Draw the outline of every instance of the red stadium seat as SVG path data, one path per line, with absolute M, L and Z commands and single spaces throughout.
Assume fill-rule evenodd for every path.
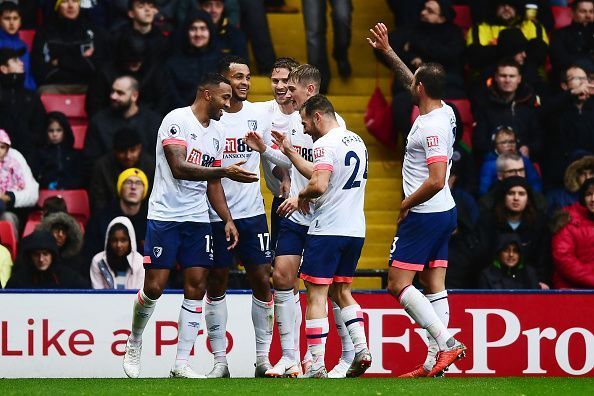
M 25 237 L 31 234 L 40 223 L 42 221 L 38 220 L 34 220 L 28 219 L 24 229 L 23 232 L 22 237 Z
M 470 7 L 466 5 L 454 5 L 453 7 L 456 13 L 453 23 L 458 26 L 462 29 L 464 33 L 472 26 L 472 21 Z
M 10 251 L 13 261 L 15 260 L 17 252 L 17 242 L 14 228 L 12 223 L 8 221 L 0 221 L 0 243 L 4 246 Z
M 552 6 L 551 8 L 554 19 L 554 29 L 556 30 L 568 26 L 572 23 L 572 12 L 571 7 L 561 6 Z
M 40 189 L 39 193 L 38 206 L 42 207 L 45 200 L 50 197 L 55 196 L 62 197 L 66 202 L 68 213 L 74 217 L 85 226 L 90 216 L 90 209 L 87 191 L 83 189 L 71 190 L 52 190 Z M 30 219 L 34 217 L 31 215 Z
M 79 125 L 86 124 L 87 120 L 87 116 L 85 108 L 85 94 L 42 94 L 41 99 L 47 112 L 58 111 L 65 114 L 73 125 Z
M 33 42 L 36 32 L 35 30 L 21 30 L 18 32 L 20 40 L 24 41 L 27 46 L 29 52 L 31 52 Z
M 78 149 L 81 150 L 84 148 L 84 144 L 87 130 L 87 125 L 85 124 L 83 125 L 73 125 L 72 128 L 73 133 L 74 137 L 74 149 Z
M 464 133 L 462 137 L 462 142 L 471 149 L 472 147 L 472 136 L 475 122 L 472 114 L 470 102 L 468 99 L 444 99 L 444 101 L 453 104 L 457 109 L 461 117 L 464 128 Z M 411 124 L 416 119 L 419 114 L 419 110 L 417 106 L 414 106 L 411 115 Z

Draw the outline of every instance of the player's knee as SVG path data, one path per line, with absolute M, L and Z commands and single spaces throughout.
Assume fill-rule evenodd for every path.
M 387 287 L 387 290 L 392 296 L 397 297 L 400 293 L 408 284 L 403 284 L 403 283 L 396 280 L 390 279 L 389 279 Z
M 275 268 L 273 272 L 273 284 L 275 288 L 280 289 L 289 289 L 293 287 L 296 277 L 287 271 L 277 268 Z
M 155 281 L 145 281 L 144 285 L 143 290 L 146 296 L 150 298 L 151 300 L 155 300 L 159 298 L 162 294 L 163 293 L 163 289 L 159 283 Z

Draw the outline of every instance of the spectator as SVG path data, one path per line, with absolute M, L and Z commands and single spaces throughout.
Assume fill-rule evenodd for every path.
M 217 27 L 217 37 L 221 51 L 225 55 L 233 55 L 238 56 L 244 59 L 249 59 L 246 39 L 244 33 L 238 28 L 230 23 L 228 19 L 225 15 L 225 4 L 223 0 L 198 0 L 200 7 L 203 11 L 208 12 L 212 19 L 213 24 Z
M 510 233 L 516 233 L 521 238 L 524 257 L 527 264 L 534 266 L 543 288 L 548 288 L 550 273 L 550 263 L 548 254 L 549 250 L 549 235 L 547 231 L 545 214 L 537 210 L 532 192 L 524 177 L 514 176 L 506 178 L 502 181 L 497 191 L 497 197 L 494 209 L 491 213 L 481 213 L 477 228 L 483 251 L 482 257 L 493 257 L 495 253 L 496 242 L 501 234 Z M 491 263 L 482 263 L 485 267 Z
M 0 244 L 0 289 L 4 289 L 12 273 L 13 263 L 10 251 L 4 246 Z
M 42 210 L 42 218 L 54 213 L 68 213 L 66 203 L 64 199 L 60 196 L 52 196 L 45 199 L 43 203 Z
M 565 70 L 574 64 L 581 64 L 589 70 L 594 70 L 594 0 L 575 0 L 572 4 L 572 24 L 556 31 L 551 42 L 551 61 L 556 72 L 559 73 Z
M 326 6 L 327 0 L 302 0 L 302 9 L 306 34 L 307 54 L 308 63 L 318 68 L 320 71 L 322 79 L 320 87 L 320 93 L 327 93 L 331 77 L 327 54 L 328 54 L 326 39 L 327 28 L 326 23 Z M 337 64 L 339 75 L 343 78 L 349 78 L 352 72 L 350 63 L 348 57 L 348 51 L 351 40 L 352 4 L 351 0 L 332 0 L 331 5 L 332 9 L 331 13 L 333 26 L 334 42 L 332 54 Z
M 509 177 L 518 176 L 526 179 L 526 171 L 523 160 L 519 155 L 511 153 L 512 154 L 501 154 L 496 161 L 496 165 L 498 180 L 496 184 L 485 194 L 479 199 L 479 207 L 481 214 L 486 213 L 491 213 L 494 209 L 498 190 L 503 180 Z M 536 191 L 532 191 L 535 204 L 538 211 L 545 213 L 547 212 L 547 201 L 543 194 Z
M 39 185 L 35 180 L 26 161 L 20 152 L 11 147 L 11 141 L 6 131 L 0 128 L 0 213 L 2 213 L 0 220 L 5 220 L 9 221 L 13 224 L 15 231 L 19 229 L 19 220 L 17 215 L 12 211 L 17 208 L 22 208 L 31 207 L 35 205 L 38 199 L 38 195 Z
M 205 73 L 216 71 L 221 54 L 216 39 L 216 31 L 208 13 L 200 10 L 192 10 L 183 27 L 184 36 L 180 40 L 182 47 L 166 62 L 172 78 L 172 107 L 180 107 L 187 106 L 192 102 L 196 95 L 198 82 Z
M 579 191 L 579 201 L 564 209 L 563 215 L 558 218 L 555 225 L 552 243 L 552 251 L 554 266 L 553 284 L 555 288 L 579 288 L 590 289 L 594 288 L 594 178 L 590 178 L 584 182 Z
M 101 210 L 93 214 L 87 225 L 85 237 L 85 253 L 90 263 L 93 256 L 103 250 L 107 228 L 111 220 L 119 216 L 125 216 L 130 220 L 135 230 L 136 238 L 136 245 L 138 252 L 143 253 L 144 239 L 146 232 L 146 220 L 148 209 L 146 199 L 149 188 L 149 183 L 147 178 L 142 170 L 135 168 L 128 168 L 119 175 L 117 183 L 118 198 L 114 200 Z
M 411 27 L 398 29 L 389 35 L 390 44 L 410 69 L 414 72 L 421 64 L 431 62 L 440 63 L 446 70 L 446 83 L 445 96 L 450 99 L 465 98 L 463 73 L 465 45 L 462 32 L 459 27 L 453 24 L 455 13 L 450 0 L 430 0 L 425 2 L 423 8 L 417 18 L 419 22 Z M 396 130 L 406 136 L 411 128 L 410 115 L 413 107 L 409 87 L 403 87 L 395 80 L 392 87 L 393 98 L 392 107 Z M 377 56 L 381 61 L 385 62 L 384 56 Z
M 547 192 L 547 198 L 549 210 L 549 217 L 559 210 L 577 202 L 579 198 L 578 191 L 586 179 L 594 178 L 594 155 L 586 155 L 570 164 L 565 171 L 564 183 L 564 187 Z
M 85 176 L 84 167 L 80 164 L 84 163 L 82 152 L 73 148 L 74 142 L 74 136 L 68 119 L 62 112 L 52 112 L 48 113 L 47 134 L 45 145 L 38 149 L 31 162 L 31 168 L 34 176 L 39 183 L 40 188 L 53 190 L 66 189 L 76 189 L 83 188 L 85 184 L 84 178 Z
M 167 71 L 156 61 L 150 57 L 148 44 L 138 32 L 133 31 L 121 36 L 116 45 L 115 57 L 100 68 L 90 83 L 87 91 L 85 107 L 90 118 L 101 110 L 110 107 L 110 94 L 113 82 L 119 77 L 126 75 L 134 77 L 139 82 L 139 93 L 138 102 L 140 106 L 164 115 L 170 110 L 171 99 L 169 91 L 170 80 Z
M 33 71 L 41 93 L 84 93 L 89 82 L 98 67 L 108 55 L 107 45 L 102 31 L 80 14 L 80 0 L 56 0 L 55 15 L 36 32 L 32 51 Z
M 479 192 L 481 196 L 487 193 L 497 180 L 501 180 L 504 178 L 503 171 L 506 167 L 503 163 L 510 159 L 516 161 L 521 158 L 523 164 L 523 169 L 526 175 L 527 180 L 533 191 L 542 192 L 542 181 L 537 171 L 529 158 L 523 156 L 518 152 L 515 132 L 511 127 L 505 126 L 500 126 L 493 132 L 492 143 L 493 150 L 488 152 L 480 169 Z M 509 154 L 504 157 L 501 154 Z M 499 160 L 499 166 L 496 165 Z
M 149 181 L 154 179 L 155 160 L 143 150 L 140 139 L 136 131 L 128 128 L 123 128 L 115 133 L 113 141 L 113 150 L 103 156 L 95 163 L 89 189 L 92 210 L 97 211 L 101 209 L 106 205 L 116 198 L 118 194 L 116 188 L 118 177 L 121 172 L 129 168 L 137 168 L 142 170 L 147 176 Z M 150 194 L 150 188 L 147 194 Z
M 144 281 L 144 277 L 143 256 L 137 251 L 135 231 L 130 220 L 126 217 L 121 216 L 115 218 L 109 223 L 105 239 L 105 249 L 93 257 L 90 270 L 90 273 L 93 289 L 137 289 L 142 288 Z
M 264 0 L 238 0 L 240 11 L 240 26 L 245 35 L 251 43 L 252 51 L 257 64 L 260 75 L 270 75 L 276 57 L 270 33 Z
M 594 92 L 594 86 L 590 81 L 586 72 L 581 66 L 573 65 L 568 68 L 563 75 L 563 80 L 561 84 L 562 92 L 544 103 L 540 112 L 542 125 L 546 128 L 545 146 L 547 155 L 547 161 L 543 162 L 543 172 L 545 176 L 545 181 L 554 186 L 560 185 L 563 177 L 563 171 L 569 163 L 569 159 L 579 150 L 583 150 L 594 153 L 594 101 L 591 97 Z
M 25 78 L 23 62 L 18 58 L 23 54 L 23 50 L 15 50 L 3 47 L 0 51 L 0 128 L 4 129 L 12 134 L 13 147 L 22 152 L 26 157 L 30 157 L 36 145 L 40 144 L 45 138 L 45 110 L 38 94 L 25 88 L 24 83 Z
M 159 12 L 155 4 L 155 0 L 129 0 L 127 14 L 128 22 L 118 27 L 112 34 L 111 45 L 116 48 L 121 41 L 123 37 L 134 35 L 140 37 L 144 43 L 147 51 L 145 60 L 150 61 L 151 64 L 159 60 L 162 56 L 166 55 L 167 39 L 158 27 L 154 26 L 155 15 Z
M 161 118 L 158 114 L 139 105 L 139 87 L 138 82 L 134 77 L 128 76 L 117 77 L 113 83 L 110 98 L 110 107 L 100 111 L 91 119 L 85 141 L 84 153 L 89 161 L 95 161 L 113 148 L 113 137 L 115 132 L 125 127 L 135 130 L 139 135 L 144 149 L 152 153 L 155 148 L 156 137 Z
M 62 265 L 59 260 L 58 248 L 52 235 L 46 231 L 36 231 L 24 238 L 21 245 L 22 252 L 17 258 L 14 266 L 12 275 L 6 286 L 7 289 L 72 289 L 87 288 L 84 280 L 74 271 Z
M 41 223 L 35 228 L 38 230 L 50 232 L 54 238 L 56 242 L 60 264 L 78 273 L 84 279 L 88 280 L 89 264 L 84 261 L 81 253 L 83 244 L 83 232 L 80 225 L 75 218 L 64 212 L 48 214 L 43 217 Z
M 26 50 L 20 58 L 24 66 L 25 80 L 24 85 L 26 89 L 34 91 L 37 87 L 32 73 L 31 66 L 30 55 L 26 43 L 22 40 L 20 38 L 18 33 L 21 27 L 21 14 L 18 5 L 10 1 L 5 1 L 0 4 L 0 48 L 10 48 L 17 51 Z
M 467 53 L 470 66 L 473 70 L 473 79 L 475 84 L 482 85 L 482 79 L 485 75 L 485 69 L 499 61 L 500 57 L 500 50 L 497 46 L 499 35 L 503 30 L 512 27 L 519 28 L 527 41 L 526 54 L 529 61 L 538 65 L 543 64 L 547 54 L 548 38 L 545 29 L 538 20 L 525 18 L 522 14 L 521 3 L 517 0 L 495 0 L 491 2 L 493 7 L 484 20 L 474 24 L 468 32 L 466 40 L 468 49 Z
M 473 149 L 479 157 L 483 157 L 490 150 L 492 133 L 498 126 L 503 125 L 511 126 L 515 130 L 518 143 L 518 149 L 521 154 L 534 160 L 539 156 L 542 146 L 541 131 L 536 112 L 540 102 L 539 97 L 535 95 L 531 87 L 522 81 L 520 66 L 514 60 L 503 60 L 498 63 L 493 79 L 493 83 L 489 86 L 486 91 L 473 105 L 473 110 L 476 122 L 476 126 L 473 136 Z
M 497 242 L 497 246 L 495 250 L 495 258 L 489 267 L 485 268 L 481 273 L 478 284 L 479 289 L 492 289 L 496 290 L 507 289 L 540 289 L 537 275 L 533 267 L 525 263 L 525 258 L 522 252 L 522 241 L 517 234 L 512 233 L 510 234 L 501 234 Z

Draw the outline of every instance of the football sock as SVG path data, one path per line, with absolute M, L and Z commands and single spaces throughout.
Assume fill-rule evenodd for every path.
M 223 363 L 227 364 L 226 353 L 226 333 L 227 315 L 226 293 L 218 297 L 206 297 L 205 312 L 205 321 L 212 352 L 214 356 L 215 363 Z
M 274 294 L 274 311 L 276 316 L 276 320 L 279 332 L 282 351 L 282 356 L 283 356 L 295 361 L 295 341 L 294 337 L 295 323 L 295 301 L 293 288 L 289 290 L 276 290 Z
M 306 335 L 308 348 L 312 356 L 312 369 L 317 369 L 324 366 L 325 345 L 329 329 L 328 318 L 327 317 L 319 319 L 312 319 L 306 320 Z
M 256 350 L 256 360 L 258 365 L 268 361 L 270 346 L 272 341 L 274 322 L 274 302 L 272 299 L 268 302 L 263 302 L 252 296 L 252 320 L 255 332 Z
M 184 299 L 180 311 L 178 323 L 178 340 L 175 364 L 176 369 L 182 368 L 187 364 L 192 347 L 193 347 L 199 331 L 202 312 L 202 300 L 198 300 Z
M 425 296 L 430 302 L 435 312 L 443 324 L 447 329 L 449 322 L 449 307 L 447 291 L 444 290 L 440 292 L 432 294 L 426 294 Z M 427 333 L 427 339 L 429 340 L 427 357 L 423 365 L 426 371 L 430 371 L 436 363 L 436 355 L 439 349 L 437 343 L 429 333 Z
M 427 330 L 434 339 L 436 340 L 440 350 L 445 350 L 455 345 L 455 341 L 437 315 L 428 299 L 411 284 L 403 289 L 398 298 L 400 303 L 408 314 L 412 317 L 419 326 Z
M 345 362 L 350 364 L 354 360 L 355 348 L 348 329 L 343 320 L 340 307 L 332 300 L 332 305 L 333 315 L 337 332 L 341 340 L 342 353 L 341 357 Z
M 142 288 L 140 289 L 136 296 L 133 307 L 133 317 L 131 334 L 129 340 L 131 344 L 137 346 L 142 343 L 142 334 L 156 306 L 157 300 L 153 300 L 146 296 Z
M 294 329 L 293 333 L 294 337 L 295 361 L 299 362 L 300 358 L 300 341 L 302 318 L 302 310 L 300 300 L 300 293 L 294 294 L 295 302 L 295 307 L 294 312 L 295 314 Z
M 363 313 L 360 306 L 357 303 L 343 308 L 339 313 L 348 331 L 347 334 L 352 341 L 350 345 L 354 345 L 354 352 L 356 353 L 367 348 L 367 344 L 364 325 Z

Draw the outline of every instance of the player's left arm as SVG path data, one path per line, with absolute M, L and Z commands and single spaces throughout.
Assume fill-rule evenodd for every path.
M 277 211 L 278 214 L 283 217 L 288 217 L 297 210 L 304 214 L 308 214 L 310 211 L 310 202 L 324 194 L 328 188 L 332 170 L 320 169 L 318 170 L 314 170 L 307 186 L 299 193 L 298 197 L 289 197 L 280 205 Z
M 220 178 L 207 181 L 207 197 L 212 207 L 225 224 L 225 230 L 226 238 L 229 243 L 228 249 L 232 249 L 237 245 L 239 238 L 238 232 L 235 226 L 229 209 L 226 200 L 226 199 Z

